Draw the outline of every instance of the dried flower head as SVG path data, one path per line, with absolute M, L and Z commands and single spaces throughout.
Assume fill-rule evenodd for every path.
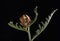
M 23 15 L 19 18 L 20 22 L 21 25 L 25 27 L 29 26 L 31 22 L 31 21 L 30 17 L 26 14 Z

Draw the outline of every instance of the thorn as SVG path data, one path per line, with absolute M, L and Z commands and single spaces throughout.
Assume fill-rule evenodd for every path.
M 38 6 L 35 7 L 38 8 Z
M 52 16 L 48 16 L 49 19 L 47 20 L 51 19 Z
M 39 34 L 40 32 L 40 30 L 38 28 L 36 31 L 36 34 Z
M 41 31 L 41 25 L 39 23 L 39 28 Z
M 45 23 L 41 22 L 43 26 L 45 25 L 43 24 Z
M 18 27 L 18 23 L 16 23 L 16 27 Z
M 9 22 L 13 24 L 13 22 L 11 21 Z
M 16 25 L 18 24 L 17 22 Z
M 45 18 L 47 22 L 48 19 L 49 18 Z

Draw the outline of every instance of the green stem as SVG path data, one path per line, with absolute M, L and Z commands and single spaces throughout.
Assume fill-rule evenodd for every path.
M 28 29 L 27 33 L 28 32 L 29 41 L 33 41 L 31 39 L 30 28 L 29 26 Z
M 30 25 L 30 26 L 36 22 L 38 16 L 37 7 L 38 9 L 37 5 L 36 8 L 34 10 L 35 15 L 36 15 L 34 19 Z

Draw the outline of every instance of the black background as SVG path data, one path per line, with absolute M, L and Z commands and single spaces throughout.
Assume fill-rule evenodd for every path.
M 55 13 L 50 22 L 46 29 L 33 41 L 59 41 L 60 39 L 60 33 L 59 35 L 60 31 L 60 26 L 59 28 L 60 22 L 60 17 L 59 13 L 60 15 L 59 11 L 60 10 L 59 7 L 60 3 L 59 5 L 60 1 L 58 0 L 1 0 L 1 11 L 0 16 L 1 14 L 0 19 L 1 23 L 0 21 L 1 25 L 0 23 L 1 26 L 0 27 L 1 31 L 0 29 L 1 32 L 0 33 L 1 34 L 0 38 L 1 36 L 0 41 L 28 41 L 28 36 L 26 32 L 21 31 L 14 29 L 9 26 L 8 27 L 8 22 L 13 21 L 15 24 L 15 22 L 19 22 L 19 14 L 21 17 L 22 14 L 27 13 L 31 18 L 32 20 L 35 16 L 35 15 L 33 11 L 37 4 L 38 8 L 38 13 L 39 13 L 37 21 L 35 22 L 36 23 L 31 26 L 31 32 L 33 36 L 35 29 L 36 31 L 37 25 L 38 24 L 42 21 L 45 21 L 45 17 L 47 17 L 53 10 L 58 9 L 58 11 Z M 22 13 L 23 12 L 25 13 Z

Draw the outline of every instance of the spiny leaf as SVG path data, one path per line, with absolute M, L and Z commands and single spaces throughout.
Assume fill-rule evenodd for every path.
M 18 24 L 17 22 L 15 26 L 13 23 L 14 22 L 9 22 L 8 25 L 15 29 L 19 30 L 24 31 L 22 27 L 17 25 Z
M 39 34 L 37 34 L 31 39 L 34 40 L 38 35 L 41 34 L 45 29 L 49 23 L 53 15 L 58 9 L 54 10 L 51 14 L 51 15 L 48 16 L 48 18 L 47 17 L 45 23 L 41 22 L 43 26 L 41 27 L 41 25 L 39 24 L 39 28 L 41 29 L 36 31 L 36 33 L 38 33 L 39 32 Z M 40 31 L 40 32 L 39 31 Z

